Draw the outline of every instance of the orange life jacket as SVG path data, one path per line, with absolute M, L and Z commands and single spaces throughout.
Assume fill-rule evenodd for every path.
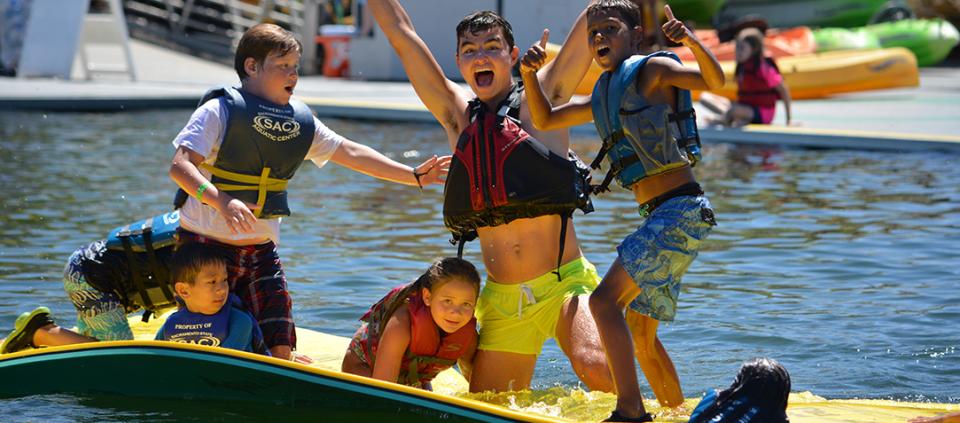
M 466 351 L 467 347 L 477 340 L 476 319 L 472 318 L 469 322 L 456 332 L 448 334 L 442 332 L 433 319 L 428 306 L 423 302 L 419 289 L 411 284 L 394 288 L 383 298 L 371 307 L 361 320 L 366 322 L 365 333 L 356 335 L 365 356 L 363 360 L 373 368 L 383 330 L 387 322 L 400 305 L 406 303 L 411 325 L 410 329 L 411 335 L 410 344 L 402 360 L 397 382 L 403 384 L 416 387 L 424 387 L 440 372 L 452 366 Z

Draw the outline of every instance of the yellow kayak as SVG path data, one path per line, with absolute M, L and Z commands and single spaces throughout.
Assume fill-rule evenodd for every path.
M 897 48 L 839 51 L 783 57 L 775 59 L 793 99 L 804 99 L 821 98 L 843 93 L 892 88 L 914 87 L 919 85 L 919 73 L 915 56 L 906 48 Z M 734 75 L 735 61 L 722 61 L 721 65 L 724 71 L 727 83 L 724 87 L 713 92 L 728 98 L 735 99 L 737 89 Z M 595 83 L 602 71 L 594 61 L 575 92 L 581 95 L 591 95 Z M 560 47 L 555 45 L 548 45 L 548 59 L 552 59 Z M 698 66 L 692 62 L 686 62 L 686 66 Z

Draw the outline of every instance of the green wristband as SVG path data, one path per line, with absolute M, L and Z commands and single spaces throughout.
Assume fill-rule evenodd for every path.
M 206 181 L 200 185 L 197 189 L 196 193 L 196 197 L 198 201 L 203 202 L 202 197 L 205 190 L 209 188 L 212 184 L 208 181 Z

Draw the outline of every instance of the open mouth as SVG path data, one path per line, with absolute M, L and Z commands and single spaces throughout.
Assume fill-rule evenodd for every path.
M 483 70 L 481 71 L 475 72 L 474 76 L 476 82 L 479 87 L 486 87 L 491 86 L 494 78 L 494 72 L 491 70 Z
M 289 86 L 284 86 L 285 91 L 289 94 L 293 94 L 294 88 L 292 85 L 287 85 Z
M 600 47 L 596 52 L 597 56 L 601 58 L 607 56 L 610 52 L 610 48 L 605 46 L 604 47 Z

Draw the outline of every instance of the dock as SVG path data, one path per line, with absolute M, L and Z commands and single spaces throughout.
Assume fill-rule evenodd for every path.
M 825 99 L 793 101 L 793 116 L 798 126 L 768 125 L 752 125 L 742 128 L 701 128 L 701 137 L 704 143 L 740 143 L 822 148 L 848 148 L 895 151 L 928 150 L 960 152 L 960 66 L 921 68 L 920 87 L 855 93 Z M 71 80 L 36 78 L 0 78 L 0 110 L 103 112 L 172 108 L 194 108 L 203 93 L 212 86 L 238 83 L 238 77 L 232 67 L 202 59 L 137 40 L 130 40 L 131 49 L 138 76 L 136 81 L 113 76 L 105 76 L 87 80 L 75 72 Z M 316 76 L 302 76 L 294 94 L 312 107 L 318 116 L 368 120 L 431 123 L 436 121 L 418 99 L 411 85 L 405 82 L 364 81 Z M 589 136 L 597 134 L 590 124 L 573 129 L 576 134 Z M 779 105 L 775 123 L 784 123 L 783 105 Z

